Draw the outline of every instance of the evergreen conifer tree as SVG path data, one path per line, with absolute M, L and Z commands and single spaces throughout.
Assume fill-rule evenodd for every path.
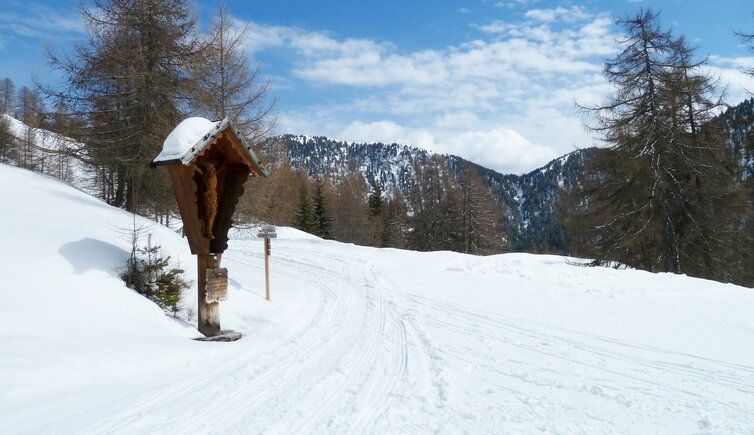
M 299 206 L 295 221 L 296 228 L 309 233 L 314 233 L 315 229 L 314 225 L 312 205 L 308 193 L 306 186 L 302 186 L 299 191 Z
M 373 179 L 370 181 L 371 189 L 368 201 L 370 212 L 373 217 L 379 216 L 382 214 L 384 206 L 383 201 L 383 193 L 380 184 Z
M 315 235 L 325 239 L 332 239 L 332 218 L 329 214 L 327 207 L 323 190 L 324 190 L 324 183 L 321 179 L 316 181 L 315 186 L 313 202 L 312 221 L 312 225 Z

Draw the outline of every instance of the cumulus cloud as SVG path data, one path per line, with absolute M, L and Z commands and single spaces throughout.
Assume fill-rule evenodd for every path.
M 716 56 L 710 56 L 707 72 L 713 76 L 719 78 L 720 84 L 726 91 L 726 99 L 729 103 L 736 104 L 746 98 L 749 98 L 754 91 L 754 76 L 746 73 L 744 71 L 754 69 L 754 57 L 742 57 L 728 58 Z
M 496 21 L 475 27 L 483 32 L 500 34 L 498 38 L 491 40 L 478 39 L 442 50 L 429 50 L 401 53 L 391 44 L 356 38 L 337 39 L 322 32 L 307 32 L 300 29 L 277 26 L 253 25 L 248 44 L 252 51 L 275 47 L 285 47 L 297 53 L 297 67 L 293 74 L 314 84 L 358 86 L 433 85 L 454 82 L 458 83 L 478 78 L 506 79 L 506 74 L 514 73 L 571 74 L 600 69 L 589 57 L 611 53 L 610 44 L 605 44 L 604 38 L 610 34 L 611 21 L 605 16 L 590 17 L 579 7 L 531 10 L 527 14 L 541 19 L 547 15 L 557 18 L 585 21 L 574 30 L 554 30 L 545 23 L 507 23 Z
M 559 155 L 555 149 L 530 141 L 514 130 L 506 128 L 498 128 L 484 131 L 467 131 L 440 141 L 437 145 L 437 151 L 450 154 L 454 154 L 475 162 L 485 162 L 485 166 L 503 173 L 522 173 L 545 164 Z
M 399 143 L 424 148 L 433 151 L 436 145 L 436 140 L 433 134 L 423 129 L 412 129 L 404 127 L 393 121 L 383 120 L 384 121 L 369 122 L 355 121 L 349 124 L 338 136 L 345 140 L 357 142 L 366 142 Z
M 492 22 L 483 25 L 475 24 L 471 26 L 485 33 L 495 34 L 499 34 L 506 33 L 518 27 L 512 23 L 508 23 L 502 20 L 493 20 Z

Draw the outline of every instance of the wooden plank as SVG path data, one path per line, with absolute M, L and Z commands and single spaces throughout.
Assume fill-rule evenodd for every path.
M 209 239 L 203 234 L 202 227 L 202 221 L 200 217 L 197 202 L 197 184 L 193 179 L 193 169 L 181 164 L 176 164 L 168 167 L 169 172 L 174 192 L 179 208 L 183 223 L 184 229 L 192 254 L 209 254 Z
M 235 154 L 240 157 L 242 162 L 247 166 L 247 170 L 254 176 L 259 176 L 263 173 L 261 170 L 248 153 L 244 146 L 238 139 L 235 134 L 226 134 L 230 146 Z
M 210 242 L 210 252 L 215 253 L 222 253 L 228 248 L 228 233 L 232 223 L 232 218 L 240 198 L 243 193 L 244 189 L 243 185 L 249 174 L 245 172 L 231 172 L 225 178 L 222 196 L 218 198 L 218 210 L 213 229 L 215 239 Z

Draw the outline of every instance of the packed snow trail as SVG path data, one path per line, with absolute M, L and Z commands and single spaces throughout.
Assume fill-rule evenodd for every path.
M 192 434 L 215 433 L 573 433 L 751 433 L 754 428 L 754 291 L 684 276 L 575 266 L 572 258 L 511 254 L 482 258 L 447 252 L 426 253 L 362 247 L 323 240 L 283 227 L 272 247 L 272 302 L 264 301 L 263 242 L 237 232 L 222 260 L 230 272 L 229 300 L 221 303 L 222 326 L 243 332 L 244 338 L 234 343 L 206 343 L 189 340 L 199 335 L 192 325 L 169 319 L 149 301 L 124 288 L 115 268 L 127 257 L 128 244 L 116 234 L 133 223 L 132 217 L 51 179 L 0 165 L 0 194 L 11 207 L 0 216 L 0 227 L 20 229 L 2 237 L 17 252 L 0 262 L 7 286 L 0 287 L 0 433 L 163 433 Z M 188 252 L 185 241 L 168 229 L 153 225 L 148 230 L 192 276 L 195 259 Z
M 87 427 L 75 428 L 78 433 L 111 433 L 125 431 L 192 433 L 220 428 L 241 433 L 255 428 L 280 433 L 301 433 L 358 430 L 368 430 L 386 409 L 405 378 L 408 358 L 405 326 L 384 298 L 372 268 L 354 261 L 310 252 L 288 256 L 285 249 L 278 249 L 272 268 L 272 274 L 293 272 L 320 294 L 322 301 L 308 328 L 264 350 L 246 349 L 229 362 L 196 379 L 181 379 L 166 396 L 163 387 L 103 421 Z M 223 261 L 232 270 L 238 267 L 258 267 L 260 256 L 257 243 L 248 248 L 227 253 Z M 170 415 L 178 409 L 181 415 Z
M 285 276 L 306 286 L 300 290 L 317 293 L 318 304 L 307 326 L 259 349 L 250 339 L 233 344 L 237 353 L 210 370 L 179 379 L 114 406 L 107 405 L 106 417 L 92 424 L 70 427 L 73 432 L 94 434 L 132 432 L 153 433 L 395 433 L 520 431 L 571 432 L 615 431 L 619 432 L 694 431 L 748 432 L 754 425 L 754 368 L 607 335 L 472 308 L 431 295 L 438 273 L 421 278 L 430 288 L 408 288 L 392 277 L 405 275 L 405 260 L 422 254 L 393 251 L 396 261 L 376 250 L 316 241 L 287 243 L 281 240 L 273 249 L 272 276 Z M 258 242 L 235 242 L 222 261 L 231 270 L 246 268 L 261 271 L 262 257 Z

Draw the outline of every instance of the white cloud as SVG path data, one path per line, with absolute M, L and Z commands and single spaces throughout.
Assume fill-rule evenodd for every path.
M 484 25 L 474 25 L 472 26 L 483 32 L 492 34 L 499 33 L 506 33 L 515 28 L 517 26 L 511 23 L 507 23 L 501 20 L 494 20 L 488 24 Z
M 526 6 L 527 4 L 531 4 L 539 2 L 541 0 L 513 0 L 511 1 L 502 1 L 494 3 L 493 6 L 497 8 L 507 8 L 511 9 L 522 6 Z
M 754 91 L 754 76 L 746 73 L 743 71 L 754 69 L 754 57 L 747 57 L 725 58 L 711 55 L 707 69 L 712 76 L 719 78 L 721 87 L 726 89 L 726 99 L 729 104 L 737 104 L 744 99 L 749 98 Z
M 535 143 L 525 138 L 521 134 L 514 130 L 506 128 L 498 128 L 484 131 L 467 131 L 440 141 L 437 146 L 437 151 L 450 154 L 454 154 L 475 162 L 484 162 L 485 166 L 503 173 L 522 173 L 545 164 L 560 155 L 555 149 Z
M 450 112 L 442 114 L 441 116 L 434 121 L 434 126 L 438 129 L 442 130 L 457 129 L 465 129 L 477 127 L 481 122 L 479 116 L 475 113 L 466 109 L 465 111 Z
M 525 13 L 525 17 L 548 23 L 558 20 L 570 23 L 575 22 L 589 18 L 591 16 L 586 13 L 583 7 L 577 6 L 572 6 L 568 9 L 561 7 L 550 9 L 531 9 Z
M 588 58 L 595 55 L 603 55 L 611 52 L 611 44 L 605 44 L 604 37 L 609 33 L 609 20 L 599 17 L 585 24 L 576 31 L 554 31 L 545 25 L 533 26 L 504 26 L 509 37 L 491 41 L 477 40 L 443 50 L 426 50 L 403 54 L 390 45 L 362 39 L 337 40 L 321 33 L 300 33 L 283 37 L 278 29 L 272 29 L 272 36 L 267 38 L 255 36 L 255 41 L 287 41 L 288 46 L 300 55 L 294 75 L 316 84 L 359 86 L 403 86 L 424 85 L 433 86 L 474 81 L 483 78 L 502 80 L 524 74 L 578 74 L 597 71 L 602 67 Z M 256 42 L 260 45 L 271 42 Z
M 397 143 L 424 148 L 432 151 L 436 145 L 436 139 L 431 133 L 423 129 L 410 129 L 402 126 L 392 121 L 385 120 L 383 121 L 369 122 L 355 121 L 351 123 L 339 133 L 338 137 L 344 140 L 359 142 L 370 142 Z
M 276 48 L 283 47 L 290 38 L 292 34 L 296 33 L 298 29 L 282 26 L 267 25 L 256 23 L 251 23 L 249 32 L 247 34 L 246 49 L 251 52 L 256 52 L 271 48 Z

